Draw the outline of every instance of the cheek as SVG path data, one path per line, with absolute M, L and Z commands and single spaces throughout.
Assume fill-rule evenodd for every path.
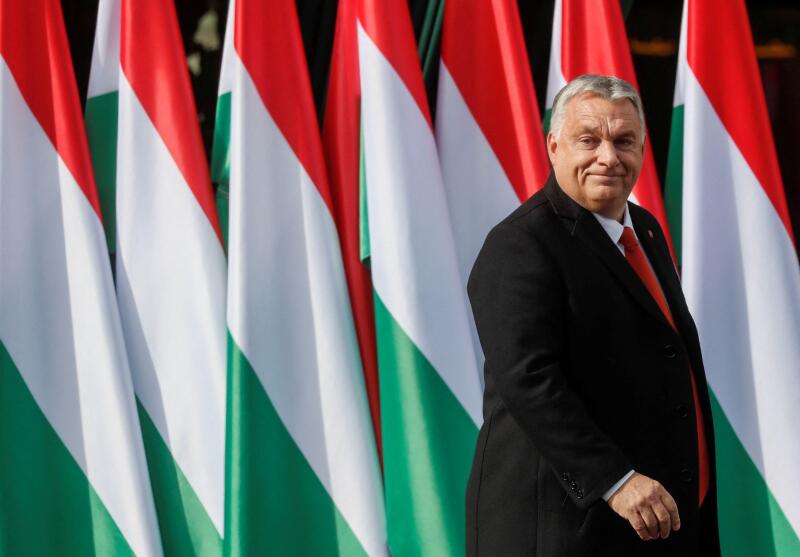
M 626 152 L 619 155 L 619 158 L 630 172 L 634 172 L 640 170 L 644 158 L 635 153 Z
M 595 157 L 591 155 L 583 154 L 583 155 L 575 159 L 575 164 L 576 172 L 580 174 L 585 175 L 592 167 Z

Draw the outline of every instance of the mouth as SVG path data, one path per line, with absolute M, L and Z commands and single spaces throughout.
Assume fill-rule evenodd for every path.
M 593 173 L 588 175 L 594 179 L 594 180 L 603 184 L 608 183 L 608 184 L 615 183 L 621 180 L 624 176 L 620 175 L 616 175 L 598 174 Z

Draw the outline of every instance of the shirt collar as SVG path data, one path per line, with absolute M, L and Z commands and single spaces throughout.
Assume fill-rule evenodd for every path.
M 606 217 L 596 213 L 591 213 L 597 220 L 608 235 L 614 244 L 618 244 L 621 238 L 625 226 L 633 229 L 633 226 L 627 203 L 626 203 L 624 208 L 623 223 L 621 224 L 615 219 Z M 635 231 L 634 232 L 634 236 L 636 236 Z

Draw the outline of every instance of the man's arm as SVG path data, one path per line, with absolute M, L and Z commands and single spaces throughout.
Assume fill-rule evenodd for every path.
M 563 369 L 567 346 L 568 296 L 554 261 L 536 238 L 516 225 L 506 223 L 498 226 L 489 234 L 470 276 L 468 291 L 488 369 L 507 408 L 554 470 L 566 492 L 578 507 L 585 508 L 596 501 L 633 467 L 615 443 L 597 427 L 580 398 L 569 384 Z
M 479 335 L 489 371 L 492 375 L 498 392 L 508 409 L 555 472 L 566 492 L 579 508 L 585 508 L 604 496 L 612 509 L 629 522 L 641 539 L 646 540 L 668 537 L 671 530 L 681 528 L 676 502 L 659 482 L 635 472 L 623 453 L 593 422 L 580 398 L 570 386 L 562 369 L 566 348 L 567 293 L 555 263 L 535 237 L 512 224 L 502 224 L 489 234 L 470 276 L 468 290 Z
M 608 502 L 611 497 L 617 492 L 628 479 L 633 476 L 635 470 L 631 470 L 627 473 L 618 481 L 602 495 L 604 501 Z

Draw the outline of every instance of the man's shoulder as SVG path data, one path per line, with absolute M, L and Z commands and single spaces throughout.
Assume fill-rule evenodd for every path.
M 544 190 L 540 189 L 496 225 L 493 230 L 500 229 L 509 229 L 509 228 L 533 230 L 545 223 L 550 221 L 550 219 L 554 214 L 549 200 Z
M 529 256 L 541 250 L 557 232 L 558 220 L 550 200 L 544 190 L 540 190 L 504 218 L 489 231 L 478 255 L 478 261 L 495 261 L 499 257 L 510 257 Z
M 648 210 L 634 202 L 630 201 L 628 203 L 628 209 L 631 214 L 632 219 L 636 220 L 637 219 L 641 222 L 656 226 L 660 229 L 660 225 L 654 215 Z
M 549 258 L 547 245 L 549 237 L 553 235 L 552 228 L 557 222 L 553 208 L 545 192 L 541 189 L 504 218 L 489 231 L 474 263 L 467 285 L 471 297 L 477 296 L 487 284 L 496 286 L 505 272 L 520 273 Z

